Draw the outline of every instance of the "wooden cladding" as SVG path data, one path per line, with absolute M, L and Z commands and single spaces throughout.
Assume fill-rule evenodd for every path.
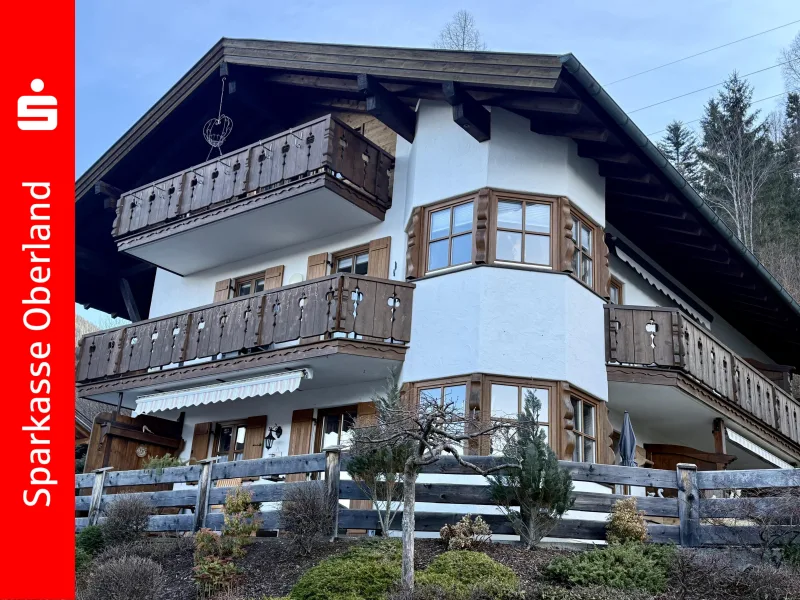
M 606 359 L 608 363 L 653 368 L 678 369 L 688 374 L 719 396 L 795 442 L 800 444 L 800 403 L 741 357 L 730 350 L 706 330 L 677 309 L 608 305 L 605 309 Z
M 484 188 L 475 192 L 412 210 L 407 226 L 406 278 L 412 279 L 458 267 L 485 264 L 493 264 L 572 274 L 581 282 L 579 274 L 573 273 L 576 248 L 573 233 L 573 223 L 576 218 L 587 227 L 592 240 L 584 252 L 591 261 L 590 273 L 583 279 L 586 285 L 605 298 L 609 298 L 608 250 L 605 243 L 603 229 L 575 207 L 567 197 L 514 192 Z M 447 210 L 462 207 L 471 210 L 472 218 L 471 230 L 462 224 L 456 232 L 455 215 L 451 220 L 450 228 L 439 222 Z M 471 234 L 470 251 L 460 246 L 458 258 L 454 258 L 454 238 L 463 240 Z M 451 248 L 446 252 L 440 248 L 448 239 Z
M 350 335 L 403 344 L 410 341 L 413 284 L 341 274 L 213 304 L 188 311 L 87 335 L 81 340 L 76 380 L 83 381 L 119 376 L 201 358 L 214 358 L 231 352 L 268 350 L 281 343 L 339 335 Z
M 383 213 L 391 206 L 390 173 L 395 163 L 392 156 L 335 118 L 328 115 L 308 123 L 133 190 L 123 193 L 117 203 L 117 213 L 112 232 L 116 238 L 220 207 L 256 194 L 321 174 L 329 174 L 357 191 L 363 200 Z

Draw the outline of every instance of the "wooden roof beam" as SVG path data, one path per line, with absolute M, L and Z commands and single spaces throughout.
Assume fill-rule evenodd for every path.
M 410 143 L 414 140 L 416 125 L 416 113 L 404 104 L 393 94 L 380 84 L 373 76 L 361 73 L 358 77 L 358 90 L 366 97 L 366 110 L 368 114 L 372 115 Z
M 442 90 L 446 101 L 452 106 L 453 120 L 469 134 L 479 142 L 490 140 L 491 122 L 491 114 L 487 109 L 466 92 L 460 84 L 450 81 L 442 84 Z
M 544 135 L 567 137 L 577 140 L 583 140 L 595 142 L 606 142 L 610 133 L 605 127 L 586 124 L 579 124 L 562 122 L 561 123 L 546 119 L 540 120 L 533 117 L 530 121 L 530 127 L 531 131 Z
M 656 203 L 644 200 L 638 201 L 631 201 L 625 196 L 607 198 L 607 200 L 618 201 L 623 205 L 619 209 L 623 213 L 631 212 L 652 217 L 655 219 L 672 219 L 697 223 L 686 211 L 682 210 L 676 205 L 675 210 L 671 210 L 671 206 L 664 203 Z
M 624 164 L 630 164 L 638 162 L 632 153 L 623 148 L 609 147 L 600 143 L 585 142 L 578 145 L 578 155 L 584 158 L 594 159 L 599 162 L 608 162 Z
M 643 198 L 649 200 L 663 203 L 675 200 L 675 197 L 661 187 L 632 182 L 616 180 L 613 179 L 606 182 L 606 194 L 619 194 L 636 198 Z
M 644 169 L 640 169 L 613 163 L 608 163 L 604 162 L 599 164 L 599 174 L 607 179 L 614 179 L 628 181 L 643 184 L 654 184 L 658 183 L 654 176 L 648 171 Z

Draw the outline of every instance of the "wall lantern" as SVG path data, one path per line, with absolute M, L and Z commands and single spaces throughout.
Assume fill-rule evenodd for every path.
M 265 439 L 265 446 L 267 450 L 271 449 L 275 440 L 281 437 L 282 433 L 282 427 L 279 425 L 275 425 L 277 426 L 270 427 L 267 435 Z

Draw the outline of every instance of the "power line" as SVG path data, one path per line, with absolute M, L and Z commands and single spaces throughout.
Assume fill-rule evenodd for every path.
M 713 48 L 660 65 L 616 80 L 604 85 L 605 87 L 643 75 L 684 61 L 727 47 L 743 41 L 751 39 L 795 24 L 800 23 L 800 19 L 746 37 L 741 38 Z
M 755 104 L 769 100 L 791 93 L 796 92 L 800 92 L 800 87 L 792 90 L 788 90 L 783 92 L 753 101 L 751 104 Z M 682 123 L 685 125 L 689 125 L 701 121 L 703 117 L 684 122 Z M 666 128 L 647 134 L 648 137 L 650 137 L 666 131 Z
M 715 84 L 698 89 L 670 98 L 642 107 L 627 112 L 629 115 L 641 111 L 657 106 L 682 98 L 723 85 L 726 81 L 722 81 Z M 785 61 L 775 65 L 761 69 L 743 75 L 740 77 L 744 78 L 782 66 L 793 61 Z

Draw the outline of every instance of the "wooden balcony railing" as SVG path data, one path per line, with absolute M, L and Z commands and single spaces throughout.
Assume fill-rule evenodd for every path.
M 78 382 L 117 377 L 170 365 L 176 366 L 195 359 L 224 357 L 231 358 L 230 353 L 268 351 L 281 344 L 313 341 L 335 337 L 347 337 L 400 344 L 410 342 L 413 284 L 367 277 L 338 274 L 274 289 L 264 293 L 211 304 L 195 309 L 84 336 L 80 343 L 76 378 Z
M 117 204 L 117 213 L 112 232 L 115 237 L 119 237 L 228 205 L 237 201 L 310 177 L 327 174 L 352 187 L 366 203 L 383 213 L 391 206 L 390 189 L 390 173 L 395 159 L 379 147 L 333 117 L 329 115 L 311 122 L 130 191 L 123 193 Z
M 754 417 L 795 442 L 800 444 L 800 403 L 678 309 L 608 305 L 606 309 L 606 360 L 611 364 L 679 369 L 705 385 L 712 392 L 744 410 Z

